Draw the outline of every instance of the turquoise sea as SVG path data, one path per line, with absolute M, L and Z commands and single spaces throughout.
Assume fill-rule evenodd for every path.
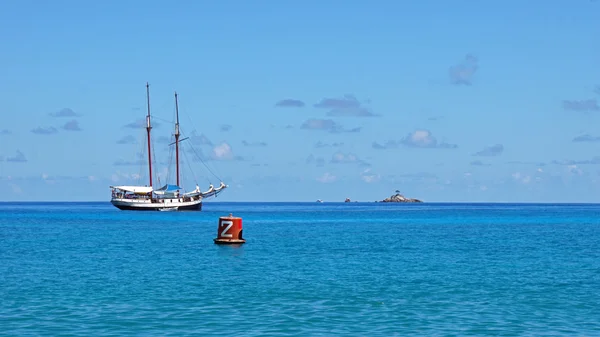
M 266 203 L 229 203 L 205 202 L 203 212 L 149 212 L 119 211 L 107 203 L 0 203 L 0 335 L 13 336 L 186 336 L 396 336 L 415 335 L 438 336 L 600 336 L 600 205 L 499 204 Z M 245 244 L 240 246 L 214 245 L 219 217 L 230 213 L 243 218 Z

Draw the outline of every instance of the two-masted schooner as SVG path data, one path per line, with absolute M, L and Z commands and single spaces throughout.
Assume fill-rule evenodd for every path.
M 202 203 L 203 199 L 215 196 L 228 186 L 221 182 L 217 189 L 211 184 L 207 191 L 202 192 L 196 183 L 196 189 L 186 193 L 180 186 L 180 179 L 179 146 L 180 142 L 186 139 L 180 139 L 179 112 L 177 92 L 175 95 L 175 102 L 176 118 L 174 135 L 175 139 L 174 143 L 170 144 L 175 146 L 176 185 L 166 184 L 156 189 L 153 186 L 153 174 L 151 150 L 151 121 L 150 106 L 149 83 L 146 84 L 147 107 L 146 125 L 149 184 L 148 186 L 135 185 L 123 186 L 110 186 L 112 192 L 111 203 L 116 207 L 122 210 L 184 211 L 185 210 L 200 211 L 202 208 Z

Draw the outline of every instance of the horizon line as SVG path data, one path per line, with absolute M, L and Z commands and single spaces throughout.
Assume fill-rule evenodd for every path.
M 573 205 L 577 204 L 582 205 L 587 205 L 600 204 L 600 202 L 575 202 L 557 201 L 553 202 L 543 201 L 474 201 L 437 201 L 414 203 L 416 202 L 393 202 L 371 201 L 352 201 L 348 202 L 342 201 L 324 201 L 320 202 L 314 201 L 295 201 L 291 200 L 289 201 L 209 201 L 206 203 L 309 203 L 313 204 L 317 203 L 342 204 L 404 204 L 412 204 L 416 205 L 431 204 L 569 204 Z M 49 204 L 70 203 L 105 203 L 110 204 L 110 201 L 103 200 L 93 201 L 75 201 L 71 200 L 61 201 L 45 201 L 41 200 L 37 201 L 24 201 L 16 200 L 14 201 L 0 201 L 0 204 L 24 204 L 45 203 Z

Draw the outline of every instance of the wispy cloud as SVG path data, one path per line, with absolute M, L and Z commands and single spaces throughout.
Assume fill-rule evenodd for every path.
M 592 158 L 585 160 L 554 160 L 550 163 L 560 165 L 596 165 L 600 164 L 600 156 L 596 156 Z
M 505 163 L 507 164 L 514 165 L 529 165 L 544 166 L 547 164 L 542 162 L 524 161 L 509 161 Z
M 98 181 L 98 177 L 94 176 L 72 176 L 58 175 L 56 176 L 45 173 L 42 173 L 41 176 L 27 178 L 33 180 L 38 180 L 41 178 L 45 183 L 50 184 L 54 184 L 59 181 L 78 181 L 84 180 L 88 182 L 93 182 Z
M 162 144 L 169 144 L 173 142 L 174 140 L 169 137 L 162 135 L 156 138 L 155 138 L 157 143 Z M 136 143 L 138 142 L 136 141 L 135 141 Z
M 353 133 L 362 131 L 360 127 L 358 127 L 348 130 L 341 126 L 341 125 L 330 119 L 307 119 L 300 127 L 301 129 L 310 130 L 319 130 L 326 131 L 332 133 L 337 133 L 348 132 Z
M 511 176 L 514 180 L 520 183 L 525 184 L 529 184 L 532 180 L 531 176 L 529 175 L 524 174 L 520 172 L 514 172 Z
M 444 142 L 439 142 L 432 134 L 429 130 L 420 129 L 412 132 L 399 141 L 391 140 L 384 142 L 386 143 L 373 142 L 371 148 L 384 150 L 389 149 L 395 149 L 402 145 L 407 147 L 418 148 L 429 148 L 450 149 L 454 149 L 458 147 L 456 144 L 452 144 Z
M 113 165 L 118 166 L 138 166 L 146 164 L 146 163 L 147 162 L 142 159 L 138 159 L 134 161 L 128 161 L 120 159 L 114 162 Z
M 42 135 L 47 135 L 56 134 L 58 131 L 59 130 L 54 127 L 38 127 L 36 128 L 31 130 L 32 133 Z
M 571 140 L 574 142 L 599 142 L 600 140 L 600 136 L 593 136 L 588 134 L 584 134 L 576 137 Z
M 350 153 L 335 152 L 332 156 L 330 163 L 337 164 L 357 164 L 361 166 L 370 166 L 370 164 L 361 159 L 357 158 L 359 157 L 354 154 Z
M 319 141 L 314 145 L 315 148 L 319 148 L 336 147 L 341 147 L 345 144 L 342 142 L 334 142 L 330 144 Z
M 426 172 L 416 172 L 414 173 L 409 173 L 399 174 L 392 176 L 395 183 L 403 183 L 426 182 L 433 183 L 437 182 L 440 178 L 436 175 L 432 173 Z
M 274 124 L 270 124 L 269 127 L 272 128 L 279 128 L 288 129 L 292 129 L 295 127 L 292 125 L 288 125 L 290 124 L 283 126 Z
M 246 140 L 242 140 L 242 144 L 245 146 L 250 147 L 265 147 L 269 145 L 267 143 L 263 141 L 259 142 L 247 142 Z
M 201 148 L 194 148 L 188 147 L 187 151 L 193 155 L 192 160 L 197 161 L 250 161 L 252 158 L 247 158 L 237 155 L 235 155 L 231 145 L 226 142 L 222 142 L 205 151 Z
M 478 69 L 478 58 L 471 54 L 467 54 L 464 59 L 458 64 L 450 67 L 449 72 L 450 80 L 452 84 L 459 85 L 472 85 L 473 77 Z
M 314 164 L 318 167 L 323 167 L 325 164 L 325 159 L 322 157 L 317 157 L 312 154 L 306 158 L 306 164 Z
M 395 149 L 399 147 L 399 142 L 393 140 L 389 140 L 382 144 L 375 142 L 372 143 L 372 148 L 377 149 L 383 149 L 381 150 L 388 149 Z
M 380 174 L 376 174 L 371 171 L 371 168 L 367 168 L 360 174 L 360 178 L 366 183 L 373 183 L 377 182 L 381 179 L 381 175 Z
M 111 181 L 115 183 L 121 181 L 138 181 L 141 177 L 141 175 L 137 173 L 124 173 L 117 171 L 117 172 L 111 175 Z
M 490 164 L 483 163 L 483 162 L 479 160 L 474 160 L 476 161 L 471 161 L 470 164 L 472 166 L 490 166 Z
M 79 125 L 79 122 L 76 120 L 71 120 L 63 125 L 62 127 L 64 130 L 71 131 L 80 131 L 82 130 Z
M 342 98 L 324 98 L 318 103 L 313 106 L 317 108 L 329 109 L 327 115 L 334 117 L 369 117 L 378 116 L 370 111 L 369 109 L 363 106 L 361 102 L 352 95 L 346 95 Z
M 586 100 L 564 100 L 562 105 L 565 110 L 577 111 L 581 112 L 596 111 L 600 110 L 600 106 L 598 104 L 596 99 L 588 99 Z
M 20 163 L 27 162 L 27 160 L 24 154 L 19 150 L 17 150 L 15 155 L 11 157 L 7 157 L 6 160 L 7 162 L 11 162 Z
M 303 101 L 295 99 L 285 99 L 278 101 L 275 105 L 275 106 L 280 107 L 304 107 L 305 105 L 305 103 Z
M 320 176 L 321 177 L 316 178 L 317 181 L 323 183 L 332 183 L 336 181 L 337 179 L 338 178 L 334 175 L 328 172 L 327 172 Z
M 139 119 L 135 121 L 124 125 L 124 127 L 129 128 L 138 129 L 145 128 L 146 126 L 146 120 L 144 119 Z M 156 128 L 160 126 L 160 125 L 162 125 L 154 120 L 152 120 L 151 124 L 152 128 Z
M 205 145 L 212 146 L 214 145 L 212 141 L 202 133 L 198 134 L 196 131 L 192 131 L 191 135 L 189 136 L 192 143 L 196 145 Z
M 24 193 L 23 192 L 22 188 L 18 185 L 13 183 L 9 183 L 9 185 L 11 188 L 12 193 L 20 195 Z
M 476 156 L 497 156 L 503 153 L 504 148 L 502 144 L 494 144 L 496 145 L 489 146 L 480 151 L 477 152 L 472 155 Z
M 55 117 L 75 117 L 82 116 L 71 109 L 69 108 L 64 108 L 56 112 L 49 113 L 50 116 Z
M 132 135 L 129 135 L 125 136 L 116 142 L 118 144 L 134 144 L 136 143 L 136 139 Z

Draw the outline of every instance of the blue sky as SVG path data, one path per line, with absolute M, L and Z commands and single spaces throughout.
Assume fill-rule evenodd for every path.
M 598 43 L 600 2 L 587 0 L 555 1 L 355 1 L 177 1 L 169 3 L 154 1 L 4 1 L 0 5 L 0 191 L 0 200 L 110 200 L 109 184 L 147 184 L 147 169 L 140 160 L 144 155 L 144 129 L 134 127 L 145 115 L 145 82 L 150 83 L 156 168 L 162 183 L 173 176 L 166 137 L 171 137 L 174 114 L 174 90 L 179 93 L 182 130 L 189 138 L 182 147 L 183 188 L 194 189 L 196 181 L 204 189 L 223 180 L 230 186 L 216 201 L 342 201 L 347 197 L 359 201 L 381 200 L 399 189 L 404 195 L 430 201 L 594 202 L 600 199 L 600 47 Z

